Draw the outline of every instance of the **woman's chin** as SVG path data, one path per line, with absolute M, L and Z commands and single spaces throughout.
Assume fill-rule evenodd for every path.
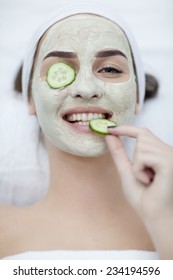
M 100 146 L 97 142 L 97 145 L 93 145 L 92 143 L 89 147 L 88 144 L 86 147 L 83 143 L 83 145 L 79 145 L 76 147 L 63 147 L 62 150 L 67 153 L 77 156 L 82 157 L 99 157 L 105 155 L 108 151 L 108 149 L 105 143 L 100 143 Z
M 82 157 L 98 157 L 103 155 L 107 153 L 108 149 L 105 140 L 105 136 L 94 133 L 89 133 L 78 135 L 70 133 L 62 134 L 62 131 L 58 130 L 60 131 L 56 137 L 52 137 L 51 133 L 46 135 L 46 139 L 47 149 L 50 145 L 54 149 L 56 154 L 56 149 L 60 151 L 62 151 L 68 154 L 69 154 Z

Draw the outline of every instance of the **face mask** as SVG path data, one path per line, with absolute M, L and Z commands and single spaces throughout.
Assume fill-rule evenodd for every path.
M 39 122 L 45 136 L 58 148 L 68 153 L 86 157 L 103 155 L 107 150 L 103 136 L 96 134 L 89 129 L 87 125 L 82 125 L 91 118 L 108 117 L 119 124 L 126 124 L 131 123 L 134 113 L 136 101 L 136 84 L 130 48 L 126 37 L 121 29 L 114 23 L 102 17 L 91 15 L 75 15 L 58 22 L 49 29 L 41 40 L 37 54 L 32 84 L 32 94 Z M 51 88 L 47 81 L 47 74 L 51 66 L 57 62 L 62 62 L 74 69 L 76 76 L 73 82 L 66 86 L 55 89 Z

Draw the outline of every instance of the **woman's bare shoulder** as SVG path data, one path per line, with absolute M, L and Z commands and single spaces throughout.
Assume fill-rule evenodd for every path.
M 17 232 L 22 228 L 24 227 L 24 224 L 27 219 L 29 213 L 28 209 L 24 207 L 12 206 L 4 205 L 0 205 L 0 235 L 2 235 L 2 232 L 7 234 L 7 233 L 9 234 L 11 228 L 13 232 Z
M 25 219 L 26 221 L 26 215 L 24 220 L 24 216 L 25 208 L 20 207 L 10 206 L 0 205 L 0 258 L 12 253 L 13 249 L 15 250 L 15 246 L 19 245 L 21 241 L 21 237 L 25 230 L 26 226 Z
M 40 211 L 37 211 L 38 207 L 34 205 L 26 207 L 18 206 L 16 206 L 0 205 L 0 235 L 1 237 L 3 232 L 6 236 L 11 232 L 16 233 L 23 233 L 26 229 L 26 228 L 31 226 L 37 218 L 38 214 L 39 216 Z
M 11 224 L 12 221 L 13 223 L 15 216 L 16 218 L 16 214 L 20 212 L 18 207 L 14 206 L 4 205 L 0 205 L 0 224 Z
M 0 227 L 2 230 L 2 227 L 6 225 L 10 225 L 12 223 L 10 222 L 14 220 L 13 219 L 15 212 L 15 207 L 10 206 L 6 205 L 0 205 Z M 1 230 L 0 233 L 2 232 Z
M 9 238 L 12 233 L 13 232 L 13 235 L 15 231 L 19 230 L 19 223 L 21 216 L 19 209 L 17 209 L 17 207 L 2 205 L 0 205 L 0 242 L 5 241 L 3 240 Z M 13 228 L 13 231 L 12 230 Z

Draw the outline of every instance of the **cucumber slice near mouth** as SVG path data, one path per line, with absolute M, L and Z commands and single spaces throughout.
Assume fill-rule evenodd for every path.
M 97 133 L 99 134 L 106 135 L 108 134 L 108 126 L 118 126 L 116 125 L 118 124 L 113 121 L 111 121 L 107 119 L 92 119 L 91 121 L 90 119 L 89 126 L 91 129 L 92 130 Z
M 69 85 L 75 80 L 76 75 L 75 71 L 70 65 L 63 62 L 58 62 L 56 63 L 51 65 L 48 70 L 46 80 L 50 87 L 54 89 L 57 89 L 68 86 Z

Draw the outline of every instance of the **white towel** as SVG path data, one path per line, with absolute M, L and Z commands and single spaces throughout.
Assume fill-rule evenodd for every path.
M 97 251 L 93 251 L 85 250 L 87 251 L 80 250 L 82 251 L 75 250 L 77 251 L 61 250 L 55 250 L 51 251 L 30 251 L 15 255 L 9 256 L 2 259 L 7 260 L 157 260 L 159 255 L 155 252 L 144 251 L 136 250 L 108 250 L 103 251 L 101 250 Z
M 28 109 L 21 96 L 16 94 L 14 97 L 5 96 L 1 98 L 0 107 L 0 161 L 0 203 L 27 205 L 33 203 L 42 197 L 47 191 L 49 171 L 47 154 L 42 140 L 40 137 L 40 129 L 36 117 L 28 115 Z

